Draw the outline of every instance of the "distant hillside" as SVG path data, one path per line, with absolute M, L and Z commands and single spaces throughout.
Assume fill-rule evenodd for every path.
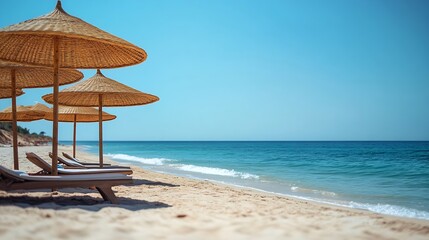
M 45 145 L 52 141 L 52 138 L 48 136 L 47 135 L 46 137 L 44 132 L 40 132 L 39 134 L 35 133 L 30 133 L 29 129 L 18 126 L 18 145 L 24 146 L 33 145 Z M 12 143 L 12 124 L 9 122 L 0 122 L 0 145 L 11 145 Z

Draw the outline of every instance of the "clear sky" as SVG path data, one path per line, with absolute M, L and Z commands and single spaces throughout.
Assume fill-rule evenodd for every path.
M 138 0 L 115 1 L 110 0 L 63 0 L 62 5 L 67 12 L 147 50 L 148 59 L 140 65 L 103 71 L 106 76 L 145 92 L 159 96 L 161 100 L 151 105 L 133 107 L 105 108 L 107 112 L 118 115 L 118 119 L 104 124 L 104 140 L 429 140 L 429 1 L 420 0 L 337 0 L 315 1 L 231 0 L 201 1 L 159 0 L 146 1 Z M 0 28 L 48 13 L 54 8 L 56 0 L 10 0 L 0 2 Z M 40 96 L 52 92 L 51 88 L 38 89 L 25 89 L 26 94 L 18 98 L 18 104 L 28 105 L 43 101 Z M 78 129 L 78 140 L 98 140 L 98 124 L 79 124 Z M 35 132 L 46 131 L 49 135 L 53 129 L 48 120 L 30 123 L 19 123 Z M 72 124 L 60 123 L 60 140 L 72 140 Z M 0 100 L 0 109 L 10 106 L 10 100 Z M 85 79 L 95 74 L 95 70 L 84 70 Z

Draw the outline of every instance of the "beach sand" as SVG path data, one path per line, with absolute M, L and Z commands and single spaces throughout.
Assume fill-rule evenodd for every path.
M 57 192 L 43 191 L 25 192 L 21 191 L 7 192 L 0 191 L 0 239 L 177 239 L 360 239 L 429 239 L 429 221 L 410 219 L 383 215 L 361 210 L 349 209 L 286 197 L 199 180 L 152 172 L 133 166 L 134 185 L 113 187 L 120 202 L 117 206 L 104 202 L 97 191 L 88 189 L 63 189 Z M 46 158 L 52 147 L 20 147 L 20 170 L 35 172 L 40 170 L 25 159 L 25 152 L 32 151 Z M 0 164 L 12 169 L 12 148 L 0 147 Z M 81 159 L 97 162 L 97 157 L 80 151 L 77 155 Z M 60 146 L 58 150 L 71 153 L 71 146 Z M 113 162 L 107 158 L 105 162 Z

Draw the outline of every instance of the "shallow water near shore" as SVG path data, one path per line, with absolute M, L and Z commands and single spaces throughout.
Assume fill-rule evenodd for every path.
M 142 167 L 151 170 L 194 178 L 205 179 L 286 195 L 309 199 L 321 202 L 361 209 L 387 214 L 414 218 L 429 219 L 429 142 L 145 142 L 108 141 L 104 143 L 104 154 L 114 160 Z M 78 143 L 80 149 L 94 154 L 98 154 L 98 142 L 83 141 Z M 62 144 L 71 144 L 69 141 Z

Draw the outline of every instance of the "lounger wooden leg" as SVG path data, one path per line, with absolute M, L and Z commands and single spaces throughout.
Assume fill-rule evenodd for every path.
M 102 196 L 104 200 L 109 201 L 113 204 L 118 204 L 118 200 L 111 188 L 110 186 L 98 186 L 96 187 L 99 192 Z

